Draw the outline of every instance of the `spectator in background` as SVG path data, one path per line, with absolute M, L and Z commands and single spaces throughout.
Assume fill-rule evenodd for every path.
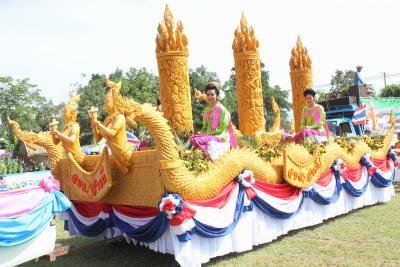
M 369 119 L 367 119 L 365 124 L 364 125 L 364 130 L 365 134 L 371 134 L 373 130 L 372 123 Z
M 362 69 L 362 66 L 358 65 L 356 67 L 357 70 L 355 74 L 354 81 L 354 85 L 358 86 L 362 85 L 360 86 L 366 86 L 366 85 L 361 78 L 360 73 Z

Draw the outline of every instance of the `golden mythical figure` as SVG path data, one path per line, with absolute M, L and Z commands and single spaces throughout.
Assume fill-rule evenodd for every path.
M 83 164 L 84 156 L 81 150 L 80 145 L 79 137 L 80 133 L 80 125 L 76 122 L 78 110 L 78 103 L 80 100 L 80 95 L 76 95 L 71 98 L 69 103 L 64 106 L 64 119 L 66 123 L 64 127 L 60 133 L 57 129 L 58 122 L 54 119 L 50 124 L 50 132 L 52 136 L 53 142 L 56 145 L 61 142 L 66 152 L 71 154 L 76 161 L 80 164 Z
M 123 98 L 120 94 L 121 82 L 117 83 L 111 81 L 105 76 L 105 81 L 109 89 L 108 93 L 106 94 L 104 107 L 108 114 L 103 123 L 97 120 L 97 113 L 95 109 L 89 110 L 89 115 L 92 121 L 92 127 L 95 138 L 98 142 L 103 138 L 107 141 L 107 145 L 111 150 L 114 161 L 123 173 L 127 173 L 132 163 L 131 161 L 133 150 L 132 146 L 127 142 L 126 131 L 126 122 L 133 127 L 137 127 L 136 123 L 130 116 L 133 112 L 134 105 L 128 103 L 131 102 Z

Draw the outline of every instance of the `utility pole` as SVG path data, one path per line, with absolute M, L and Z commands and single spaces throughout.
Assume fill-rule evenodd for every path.
M 386 72 L 383 72 L 384 83 L 384 87 L 386 87 Z

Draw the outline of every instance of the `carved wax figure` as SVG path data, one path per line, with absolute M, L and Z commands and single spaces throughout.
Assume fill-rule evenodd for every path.
M 304 94 L 306 105 L 303 107 L 302 112 L 300 127 L 302 130 L 301 132 L 296 134 L 294 138 L 296 143 L 302 143 L 304 138 L 309 136 L 322 137 L 326 137 L 326 133 L 325 131 L 326 125 L 326 121 L 324 108 L 320 105 L 315 103 L 315 99 L 314 98 L 316 93 L 313 89 L 309 88 L 304 91 L 303 96 Z
M 204 90 L 207 96 L 208 107 L 205 110 L 203 114 L 203 126 L 201 132 L 201 134 L 192 136 L 191 139 L 192 146 L 198 149 L 201 149 L 205 151 L 214 150 L 215 144 L 218 143 L 223 143 L 225 148 L 226 148 L 224 152 L 230 148 L 237 148 L 236 138 L 234 134 L 229 112 L 222 104 L 217 101 L 221 99 L 222 95 L 217 82 L 210 82 Z M 210 154 L 212 160 L 217 159 Z M 222 151 L 219 147 L 216 149 Z
M 80 145 L 79 137 L 80 133 L 80 126 L 76 121 L 77 117 L 77 113 L 78 103 L 80 99 L 79 95 L 77 95 L 72 97 L 69 103 L 64 106 L 64 119 L 66 123 L 64 127 L 61 132 L 57 130 L 57 126 L 58 122 L 54 120 L 50 125 L 51 129 L 51 133 L 54 144 L 58 144 L 61 141 L 64 148 L 66 152 L 70 153 L 76 161 L 80 164 L 83 162 L 84 156 L 81 150 Z
M 131 161 L 133 149 L 132 145 L 128 142 L 126 134 L 126 122 L 133 127 L 136 127 L 136 122 L 129 118 L 133 111 L 128 99 L 124 99 L 119 93 L 121 85 L 121 82 L 115 83 L 111 81 L 106 77 L 106 83 L 109 88 L 109 92 L 106 94 L 104 107 L 108 114 L 108 115 L 105 119 L 103 124 L 97 120 L 97 113 L 94 111 L 89 111 L 89 115 L 92 120 L 92 127 L 94 135 L 98 143 L 103 137 L 107 142 L 107 144 L 111 151 L 113 158 L 123 174 L 124 173 L 128 172 L 132 163 Z

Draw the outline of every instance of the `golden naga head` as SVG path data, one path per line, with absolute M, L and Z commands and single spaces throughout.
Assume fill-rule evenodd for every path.
M 207 94 L 206 96 L 205 92 L 202 92 L 200 91 L 196 88 L 194 88 L 194 96 L 197 100 L 207 102 Z
M 65 121 L 76 121 L 77 117 L 78 109 L 78 104 L 80 100 L 80 95 L 74 95 L 70 100 L 64 107 L 64 117 Z
M 140 105 L 135 101 L 133 99 L 129 99 L 121 96 L 120 92 L 122 81 L 117 83 L 113 82 L 105 75 L 105 81 L 109 90 L 105 97 L 105 108 L 108 113 L 118 112 L 117 113 L 125 115 L 128 124 L 136 129 L 137 124 L 134 119 L 141 111 Z

